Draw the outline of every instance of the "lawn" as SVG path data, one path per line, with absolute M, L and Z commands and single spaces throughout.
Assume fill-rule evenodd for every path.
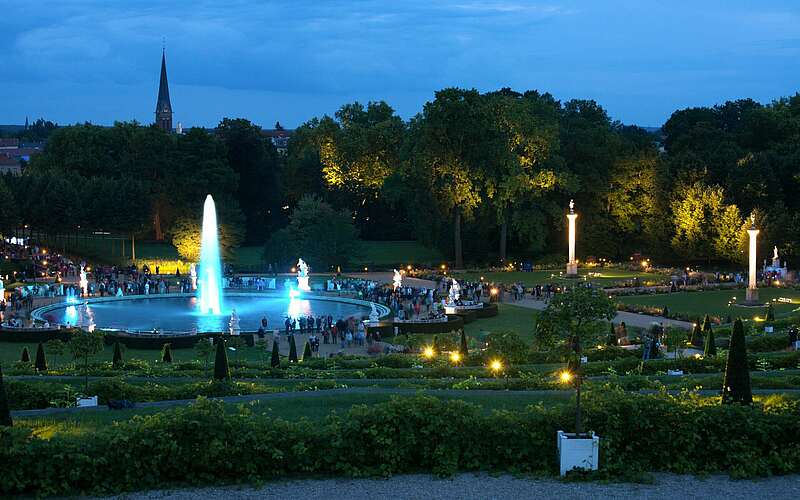
M 313 392 L 299 392 L 290 397 L 256 402 L 246 403 L 254 411 L 295 421 L 300 418 L 319 419 L 324 418 L 334 411 L 341 413 L 349 410 L 352 406 L 361 404 L 372 405 L 389 401 L 392 397 L 413 397 L 409 395 L 373 394 L 317 394 Z M 110 425 L 116 421 L 128 420 L 136 415 L 146 415 L 165 411 L 164 408 L 151 408 L 111 411 L 102 410 L 79 413 L 61 413 L 40 417 L 20 417 L 14 420 L 15 426 L 32 428 L 41 437 L 49 437 L 56 433 L 64 432 L 78 435 Z M 550 394 L 530 394 L 520 393 L 497 395 L 471 394 L 467 391 L 456 396 L 450 395 L 438 395 L 434 396 L 443 399 L 457 399 L 480 405 L 488 412 L 494 410 L 520 410 L 528 406 L 540 403 L 550 407 L 570 400 L 571 392 L 554 392 Z M 237 405 L 229 404 L 228 409 L 233 410 Z
M 741 317 L 746 320 L 756 317 L 764 317 L 766 308 L 748 308 L 736 306 L 728 306 L 728 302 L 735 296 L 740 302 L 744 299 L 745 289 L 736 290 L 717 290 L 697 292 L 683 292 L 668 294 L 614 297 L 614 300 L 626 304 L 634 304 L 651 307 L 668 307 L 672 312 L 701 317 L 707 314 L 718 316 L 725 319 L 729 313 L 732 318 Z M 788 313 L 798 308 L 800 301 L 800 292 L 792 289 L 770 288 L 759 289 L 760 299 L 765 302 L 769 301 L 773 303 L 774 310 L 776 315 Z M 794 304 L 787 304 L 771 301 L 780 297 L 793 299 Z
M 466 271 L 462 273 L 453 273 L 457 278 L 477 281 L 482 278 L 491 283 L 502 283 L 507 284 L 520 282 L 527 286 L 549 283 L 553 284 L 574 283 L 574 279 L 563 278 L 563 269 L 556 270 L 537 270 L 530 272 L 512 271 L 508 272 L 500 271 Z M 584 281 L 589 281 L 601 286 L 609 286 L 620 281 L 631 280 L 637 277 L 642 281 L 654 281 L 662 284 L 668 276 L 662 274 L 639 271 L 632 271 L 616 268 L 583 268 L 579 270 L 579 275 L 583 277 Z M 593 276 L 587 276 L 591 272 Z
M 464 329 L 467 335 L 481 339 L 490 332 L 505 330 L 511 330 L 515 331 L 527 342 L 532 342 L 536 319 L 538 312 L 532 309 L 514 305 L 499 303 L 499 314 L 493 318 L 480 319 L 466 325 Z
M 437 267 L 446 260 L 439 250 L 428 248 L 416 241 L 362 241 L 357 255 L 352 264 L 358 267 L 370 266 L 377 268 L 400 268 L 408 265 Z

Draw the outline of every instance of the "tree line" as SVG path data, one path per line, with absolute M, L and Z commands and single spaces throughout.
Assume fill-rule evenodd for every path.
M 775 244 L 793 263 L 800 253 L 800 197 L 795 196 L 800 180 L 800 93 L 764 105 L 749 99 L 676 111 L 658 132 L 614 122 L 597 102 L 577 99 L 561 102 L 546 92 L 502 90 L 491 92 L 450 88 L 438 91 L 416 116 L 403 121 L 387 102 L 349 103 L 332 115 L 313 118 L 294 130 L 286 155 L 280 154 L 259 127 L 243 119 L 223 119 L 215 130 L 192 129 L 180 136 L 131 122 L 102 127 L 87 124 L 56 128 L 51 134 L 44 153 L 34 158 L 22 176 L 0 182 L 0 230 L 22 223 L 52 231 L 75 226 L 118 231 L 167 240 L 198 225 L 205 194 L 214 194 L 228 245 L 267 243 L 269 255 L 283 259 L 288 243 L 302 237 L 312 246 L 317 244 L 352 250 L 344 239 L 416 239 L 445 251 L 459 268 L 466 263 L 495 264 L 514 259 L 560 258 L 566 251 L 565 216 L 569 200 L 574 198 L 579 216 L 579 255 L 622 259 L 638 252 L 662 261 L 737 263 L 743 261 L 745 230 L 753 213 L 761 230 L 762 256 Z M 318 215 L 337 224 L 309 229 L 301 224 Z

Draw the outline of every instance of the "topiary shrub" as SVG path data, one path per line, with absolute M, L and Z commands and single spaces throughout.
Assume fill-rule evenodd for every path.
M 171 344 L 166 342 L 163 346 L 162 351 L 162 362 L 165 363 L 172 363 L 173 360 L 171 352 Z
M 689 343 L 694 347 L 698 347 L 703 346 L 703 336 L 700 325 L 699 321 L 696 321 L 690 334 L 689 339 Z
M 467 341 L 465 332 L 462 330 L 460 331 L 459 348 L 459 353 L 462 358 L 465 359 L 467 358 L 469 353 Z
M 752 396 L 743 323 L 738 318 L 734 324 L 731 336 L 728 357 L 726 365 L 723 385 L 722 402 L 725 404 L 736 403 L 740 403 L 748 405 L 752 403 Z
M 289 355 L 289 363 L 298 363 L 297 349 L 293 333 L 292 335 L 289 335 L 289 342 L 290 346 Z
M 23 363 L 29 363 L 30 361 L 30 356 L 27 347 L 24 347 L 22 351 L 20 361 Z
M 224 339 L 218 338 L 216 346 L 216 354 L 214 368 L 214 379 L 219 380 L 228 380 L 231 378 L 229 366 Z
M 114 349 L 112 361 L 112 366 L 116 369 L 120 369 L 123 363 L 123 358 L 120 343 L 119 341 L 116 341 L 114 345 Z
M 273 339 L 273 343 L 271 357 L 271 368 L 279 368 L 280 364 L 279 346 L 277 341 Z
M 35 360 L 35 367 L 38 372 L 43 372 L 47 371 L 48 367 L 43 344 L 39 342 L 37 349 Z
M 705 333 L 704 356 L 716 356 L 717 352 L 716 342 L 713 330 L 709 325 L 708 329 Z
M 303 355 L 303 358 L 302 358 L 304 362 L 308 361 L 312 359 L 313 355 L 310 344 L 308 341 L 305 344 Z
M 609 324 L 610 326 L 610 332 L 607 338 L 606 343 L 607 346 L 617 346 L 617 340 L 615 328 L 614 324 L 610 322 Z
M 766 316 L 766 320 L 767 322 L 771 322 L 775 321 L 774 309 L 771 303 L 768 303 L 767 307 Z
M 4 384 L 3 379 L 2 368 L 0 365 L 0 426 L 7 426 L 9 427 L 13 425 Z

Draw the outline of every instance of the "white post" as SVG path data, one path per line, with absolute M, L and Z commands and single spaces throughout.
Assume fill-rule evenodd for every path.
M 578 215 L 574 211 L 574 201 L 570 200 L 570 211 L 567 215 L 568 221 L 568 235 L 569 247 L 568 262 L 566 268 L 566 276 L 577 276 L 577 262 L 575 256 L 576 226 L 575 222 Z
M 757 257 L 757 236 L 760 231 L 755 226 L 755 217 L 751 215 L 751 227 L 748 231 L 749 239 L 749 276 L 748 287 L 746 291 L 746 303 L 751 304 L 755 304 L 759 302 L 756 271 Z

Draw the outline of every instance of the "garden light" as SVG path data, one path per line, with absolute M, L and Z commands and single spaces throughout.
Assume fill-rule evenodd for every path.
M 571 381 L 573 377 L 573 376 L 570 372 L 565 370 L 560 373 L 560 380 L 565 383 L 567 383 Z
M 491 295 L 497 295 L 498 293 L 498 289 L 496 288 L 492 288 L 490 291 Z
M 435 355 L 435 351 L 432 346 L 428 346 L 424 348 L 423 352 L 423 356 L 429 359 L 433 358 Z
M 450 355 L 450 361 L 455 364 L 459 363 L 461 359 L 461 357 L 460 353 L 456 352 L 451 352 Z
M 503 369 L 503 365 L 501 361 L 496 359 L 491 361 L 489 366 L 492 371 L 494 372 L 498 372 L 502 370 Z

